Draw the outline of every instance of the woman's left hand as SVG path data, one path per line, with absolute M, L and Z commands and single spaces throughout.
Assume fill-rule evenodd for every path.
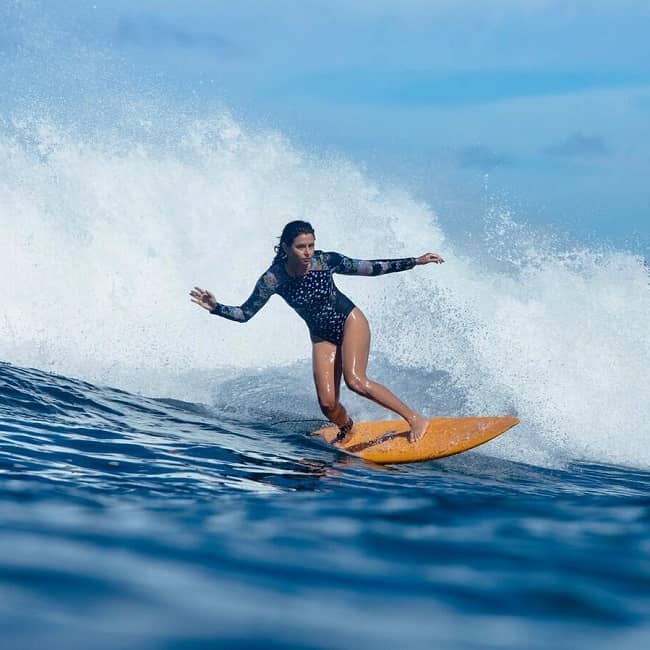
M 439 255 L 432 253 L 426 253 L 416 258 L 416 265 L 422 265 L 426 264 L 433 263 L 439 264 L 444 263 L 445 260 Z

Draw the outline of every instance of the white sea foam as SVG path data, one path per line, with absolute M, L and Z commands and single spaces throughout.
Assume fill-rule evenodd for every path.
M 371 318 L 379 374 L 395 376 L 396 388 L 431 414 L 518 413 L 523 425 L 491 448 L 510 459 L 542 463 L 580 459 L 649 467 L 650 455 L 647 444 L 650 380 L 650 296 L 647 273 L 640 259 L 621 251 L 565 250 L 512 221 L 504 211 L 496 209 L 484 242 L 469 253 L 447 241 L 432 209 L 397 188 L 377 184 L 347 160 L 301 152 L 280 134 L 247 128 L 226 113 L 169 127 L 159 139 L 152 121 L 135 118 L 123 138 L 80 135 L 46 119 L 6 119 L 0 130 L 0 232 L 3 244 L 0 334 L 0 358 L 15 364 L 33 366 L 145 393 L 204 401 L 223 375 L 255 376 L 258 368 L 276 374 L 278 393 L 291 363 L 309 386 L 309 343 L 304 324 L 277 296 L 246 326 L 212 317 L 189 301 L 188 290 L 196 284 L 208 287 L 225 303 L 240 304 L 270 260 L 277 237 L 286 220 L 306 217 L 316 226 L 319 246 L 360 257 L 406 256 L 433 250 L 445 255 L 448 263 L 381 278 L 337 278 L 337 283 Z

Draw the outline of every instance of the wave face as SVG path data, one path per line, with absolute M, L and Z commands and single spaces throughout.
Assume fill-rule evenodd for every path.
M 283 380 L 297 384 L 303 407 L 313 410 L 309 369 L 303 366 L 310 353 L 305 326 L 277 296 L 246 326 L 210 318 L 189 302 L 188 291 L 194 285 L 208 286 L 225 304 L 241 304 L 270 261 L 281 227 L 292 218 L 307 218 L 316 226 L 318 246 L 358 257 L 398 257 L 433 250 L 444 254 L 447 264 L 380 278 L 339 278 L 336 283 L 368 314 L 373 328 L 373 370 L 412 403 L 431 415 L 517 413 L 523 422 L 518 433 L 494 447 L 500 457 L 551 466 L 578 459 L 650 468 L 650 451 L 645 443 L 650 412 L 647 396 L 650 385 L 650 294 L 647 271 L 641 259 L 623 251 L 567 247 L 510 219 L 507 209 L 493 208 L 471 249 L 455 242 L 443 230 L 433 210 L 396 186 L 375 182 L 347 159 L 300 150 L 280 134 L 246 126 L 225 111 L 198 118 L 148 106 L 124 108 L 119 130 L 66 121 L 23 110 L 0 122 L 0 233 L 4 246 L 0 273 L 13 281 L 3 284 L 0 326 L 0 358 L 15 364 L 40 368 L 144 394 L 211 403 L 237 370 L 250 380 L 227 398 L 235 409 L 251 408 L 250 393 L 296 408 Z M 358 418 L 380 416 L 380 412 L 347 396 Z
M 336 648 L 533 648 L 562 646 L 569 639 L 572 648 L 643 648 L 650 632 L 647 499 L 650 473 L 585 463 L 552 470 L 495 458 L 488 447 L 433 463 L 379 468 L 320 447 L 305 436 L 309 423 L 273 423 L 269 418 L 241 416 L 227 409 L 173 400 L 157 400 L 56 375 L 0 363 L 0 627 L 6 647 L 76 649 L 221 647 Z

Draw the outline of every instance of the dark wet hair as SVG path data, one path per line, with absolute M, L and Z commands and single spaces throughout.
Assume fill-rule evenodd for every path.
M 297 220 L 286 224 L 279 239 L 280 239 L 280 243 L 274 249 L 276 254 L 273 263 L 287 259 L 287 255 L 282 248 L 282 244 L 285 244 L 290 247 L 297 236 L 304 234 L 308 234 L 315 235 L 314 229 L 310 223 L 305 221 Z

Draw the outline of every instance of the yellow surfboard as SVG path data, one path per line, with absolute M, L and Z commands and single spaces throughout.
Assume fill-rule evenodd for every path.
M 412 443 L 408 440 L 409 425 L 403 420 L 380 421 L 355 423 L 350 436 L 343 444 L 334 442 L 339 431 L 336 426 L 329 426 L 315 431 L 313 435 L 347 453 L 375 463 L 384 464 L 419 462 L 453 455 L 469 450 L 498 436 L 519 423 L 519 419 L 511 416 L 499 417 L 436 418 L 429 420 L 427 431 L 421 439 Z

